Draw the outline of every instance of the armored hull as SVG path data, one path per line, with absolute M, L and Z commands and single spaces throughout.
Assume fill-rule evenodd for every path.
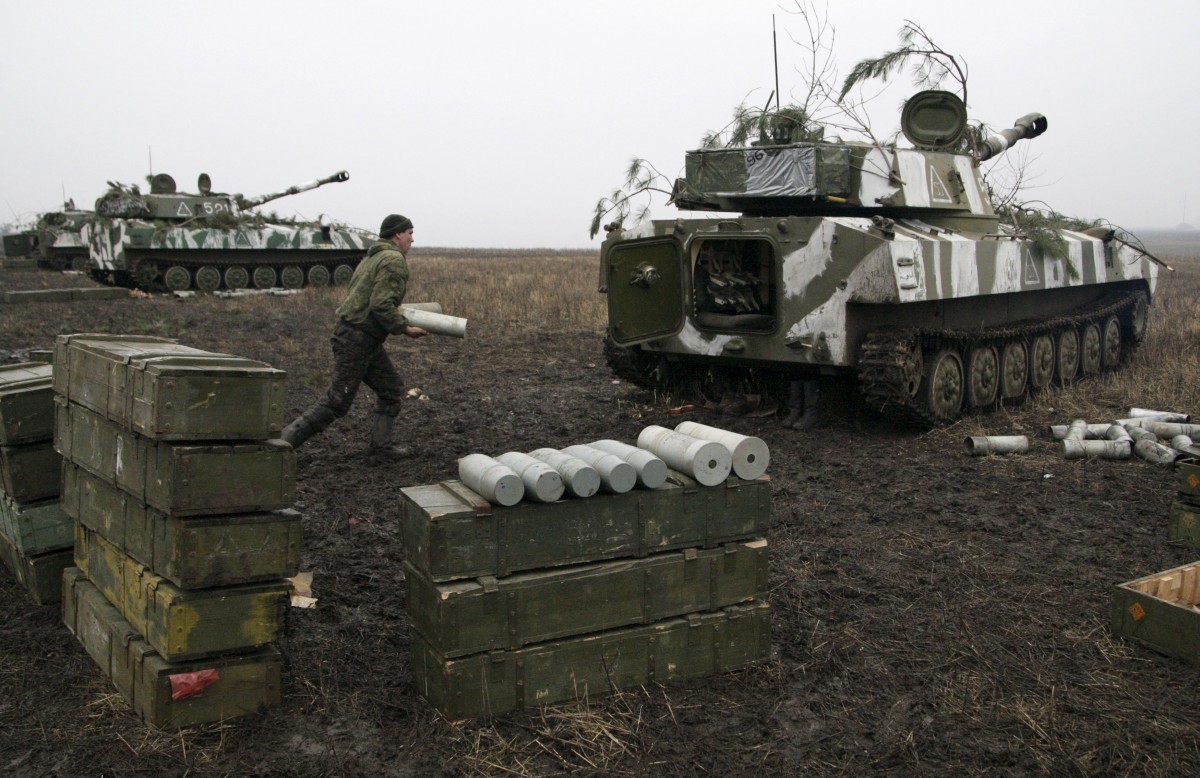
M 152 289 L 212 291 L 226 289 L 316 286 L 346 283 L 372 241 L 370 234 L 342 226 L 268 219 L 248 209 L 328 183 L 349 180 L 344 172 L 255 198 L 211 193 L 207 176 L 200 176 L 200 194 L 176 193 L 173 179 L 160 174 L 151 181 L 152 193 L 142 196 L 135 187 L 115 186 L 97 202 L 95 217 L 83 227 L 82 235 L 88 251 L 92 276 L 106 283 Z
M 894 417 L 926 426 L 946 422 L 965 412 L 985 411 L 1048 386 L 1117 367 L 1143 336 L 1158 269 L 1152 258 L 1104 229 L 1043 231 L 1036 241 L 999 219 L 988 201 L 976 158 L 967 153 L 843 143 L 802 143 L 780 146 L 688 152 L 687 177 L 676 183 L 675 203 L 690 209 L 741 212 L 733 216 L 648 222 L 629 230 L 613 229 L 602 246 L 600 284 L 609 299 L 609 359 L 617 373 L 645 385 L 672 387 L 767 385 L 824 374 L 853 373 L 868 404 Z

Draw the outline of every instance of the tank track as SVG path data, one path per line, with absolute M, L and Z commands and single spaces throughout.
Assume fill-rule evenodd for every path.
M 947 418 L 929 405 L 927 394 L 926 359 L 947 350 L 954 352 L 963 364 L 964 384 L 966 379 L 965 357 L 974 349 L 991 346 L 1000 354 L 1009 343 L 1023 343 L 1027 348 L 1039 336 L 1050 335 L 1056 344 L 1058 335 L 1070 328 L 1078 332 L 1092 323 L 1102 324 L 1115 315 L 1121 326 L 1121 362 L 1125 361 L 1144 334 L 1144 327 L 1135 322 L 1135 307 L 1148 304 L 1145 293 L 1132 291 L 1109 296 L 1071 313 L 1045 319 L 1034 319 L 991 328 L 960 331 L 911 328 L 878 330 L 868 333 L 860 349 L 858 376 L 860 393 L 868 406 L 896 422 L 928 428 L 947 423 L 965 412 L 990 410 L 1002 400 L 997 399 L 987 407 L 971 408 L 965 399 L 955 414 Z M 1018 403 L 1036 389 L 1026 377 L 1023 394 L 1005 400 Z M 1056 365 L 1054 380 L 1063 384 Z M 1103 367 L 1110 370 L 1117 365 L 1108 364 Z M 1066 380 L 1075 380 L 1079 372 Z
M 301 286 L 308 286 L 308 270 L 315 266 L 324 266 L 332 279 L 337 266 L 345 265 L 352 271 L 365 254 L 361 251 L 339 251 L 328 250 L 319 252 L 298 252 L 265 254 L 258 252 L 212 252 L 198 255 L 198 252 L 158 252 L 152 255 L 131 257 L 131 268 L 113 273 L 95 270 L 92 275 L 105 284 L 132 287 L 155 292 L 168 292 L 173 290 L 166 282 L 164 273 L 171 268 L 181 268 L 190 275 L 187 289 L 197 289 L 196 272 L 202 268 L 213 267 L 224 278 L 225 271 L 232 267 L 241 267 L 246 271 L 247 281 L 244 288 L 257 288 L 253 277 L 256 268 L 265 267 L 275 270 L 275 286 L 282 284 L 281 269 L 291 266 L 299 268 L 304 275 Z M 228 288 L 223 279 L 217 288 Z

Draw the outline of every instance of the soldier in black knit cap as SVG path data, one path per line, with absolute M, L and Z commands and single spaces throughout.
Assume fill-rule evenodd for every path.
M 413 242 L 413 222 L 404 216 L 392 213 L 383 220 L 377 240 L 354 271 L 345 300 L 337 309 L 338 321 L 331 339 L 334 358 L 334 371 L 330 387 L 322 399 L 283 430 L 281 437 L 295 448 L 348 412 L 360 385 L 364 383 L 376 394 L 376 407 L 370 435 L 370 451 L 403 458 L 411 452 L 391 444 L 394 421 L 400 410 L 404 382 L 385 350 L 384 343 L 390 334 L 400 334 L 417 339 L 428 333 L 422 328 L 410 326 L 399 307 L 405 296 L 409 275 L 406 254 Z

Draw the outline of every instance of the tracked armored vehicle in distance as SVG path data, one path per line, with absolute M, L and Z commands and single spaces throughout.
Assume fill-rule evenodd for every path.
M 95 216 L 82 231 L 88 247 L 91 275 L 105 283 L 154 290 L 182 291 L 194 288 L 205 292 L 226 289 L 316 286 L 346 283 L 374 237 L 348 227 L 265 217 L 251 209 L 280 198 L 350 178 L 343 172 L 258 197 L 213 193 L 208 175 L 200 174 L 197 194 L 177 193 L 175 181 L 167 174 L 152 176 L 150 193 L 142 194 L 137 187 L 110 183 L 110 189 L 96 201 Z
M 646 222 L 628 230 L 613 224 L 601 248 L 600 284 L 608 299 L 608 359 L 617 373 L 643 385 L 668 388 L 707 382 L 719 395 L 721 386 L 752 381 L 777 387 L 788 379 L 852 373 L 867 404 L 891 417 L 923 426 L 943 424 L 965 413 L 983 412 L 1049 386 L 1117 367 L 1144 335 L 1158 268 L 1153 257 L 1123 241 L 1112 229 L 1054 229 L 1036 240 L 996 216 L 981 176 L 978 163 L 1044 131 L 1048 120 L 1036 113 L 1021 118 L 1014 127 L 975 144 L 965 144 L 966 108 L 956 95 L 932 90 L 910 98 L 902 113 L 902 128 L 913 149 L 867 143 L 777 140 L 743 148 L 703 149 L 686 153 L 685 177 L 676 182 L 672 200 L 680 209 L 729 213 L 721 218 L 684 218 Z
M 86 271 L 89 267 L 89 250 L 82 236 L 82 228 L 95 217 L 93 212 L 76 208 L 73 201 L 66 201 L 62 210 L 43 213 L 39 218 L 36 227 L 35 252 L 39 267 L 52 270 L 74 269 Z

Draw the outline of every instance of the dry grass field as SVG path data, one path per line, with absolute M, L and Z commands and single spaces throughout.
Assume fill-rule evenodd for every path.
M 1111 585 L 1200 558 L 1200 553 L 1166 541 L 1166 519 L 1174 488 L 1170 469 L 1135 461 L 1065 461 L 1046 429 L 1074 418 L 1109 421 L 1134 406 L 1200 412 L 1200 245 L 1174 244 L 1160 255 L 1177 269 L 1161 275 L 1147 339 L 1124 370 L 1042 393 L 1021 405 L 924 434 L 888 426 L 862 408 L 849 381 L 828 384 L 821 428 L 809 434 L 780 429 L 774 416 L 726 418 L 702 406 L 689 418 L 765 438 L 772 451 L 771 599 L 774 649 L 767 665 L 675 687 L 654 685 L 479 721 L 450 721 L 433 712 L 412 689 L 395 490 L 454 477 L 456 457 L 613 437 L 630 441 L 647 424 L 674 424 L 670 399 L 613 380 L 600 349 L 605 317 L 594 254 L 416 250 L 409 301 L 433 300 L 470 321 L 468 339 L 388 342 L 409 383 L 431 397 L 408 404 L 400 420 L 414 459 L 380 464 L 363 456 L 371 399 L 362 395 L 349 415 L 300 451 L 297 506 L 304 515 L 303 569 L 313 571 L 317 609 L 291 612 L 281 648 L 286 658 L 283 705 L 257 716 L 168 734 L 147 729 L 133 716 L 50 608 L 39 608 L 0 570 L 0 774 L 23 776 L 678 775 L 1200 775 L 1199 669 L 1112 636 L 1107 627 Z M 340 291 L 330 289 L 286 297 L 174 300 L 167 297 L 0 307 L 0 359 L 49 346 L 60 332 L 140 332 L 265 361 L 288 371 L 289 419 L 323 393 L 330 369 L 327 341 Z M 1025 456 L 969 458 L 961 450 L 964 435 L 1030 434 L 1034 445 Z M 2 289 L 89 285 L 83 277 L 0 270 Z

